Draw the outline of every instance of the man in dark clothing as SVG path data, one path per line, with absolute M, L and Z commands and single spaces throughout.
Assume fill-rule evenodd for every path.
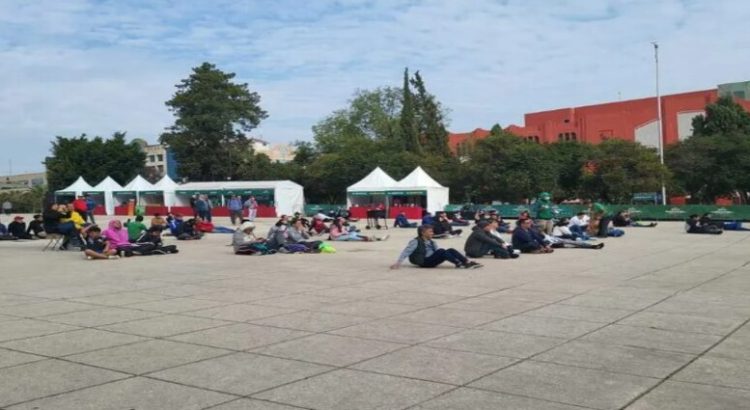
M 459 236 L 462 232 L 461 228 L 454 230 L 449 219 L 446 216 L 445 212 L 436 212 L 434 220 L 433 230 L 434 232 L 434 238 L 445 238 L 455 236 Z
M 138 244 L 154 245 L 152 249 L 149 248 L 144 254 L 152 254 L 157 255 L 178 253 L 178 248 L 174 245 L 164 245 L 161 236 L 162 229 L 156 226 L 151 226 L 137 241 Z
M 433 235 L 433 227 L 429 225 L 422 225 L 417 229 L 418 237 L 410 241 L 399 257 L 396 263 L 390 266 L 391 269 L 398 269 L 403 262 L 407 259 L 414 265 L 424 268 L 433 268 L 441 264 L 446 261 L 453 263 L 456 268 L 470 269 L 483 267 L 480 264 L 470 261 L 455 249 L 439 249 L 432 239 Z
M 553 250 L 540 235 L 531 228 L 533 223 L 531 219 L 522 219 L 513 233 L 512 238 L 513 247 L 519 250 L 523 253 L 552 253 Z
M 42 217 L 40 214 L 35 214 L 27 229 L 26 232 L 27 234 L 35 236 L 41 239 L 46 238 L 46 233 L 44 229 Z
M 715 225 L 710 223 L 700 224 L 699 218 L 697 214 L 692 214 L 686 222 L 686 229 L 687 233 L 696 234 L 722 234 L 723 230 Z
M 12 222 L 8 224 L 8 233 L 16 238 L 21 239 L 32 239 L 32 236 L 27 233 L 26 228 L 26 223 L 22 221 L 25 219 L 21 216 L 16 216 Z
M 467 256 L 474 258 L 480 258 L 491 253 L 497 259 L 508 259 L 512 257 L 518 257 L 512 251 L 512 249 L 508 249 L 508 245 L 501 242 L 490 232 L 498 227 L 496 223 L 488 221 L 480 221 L 473 229 L 471 234 L 467 239 L 464 250 Z

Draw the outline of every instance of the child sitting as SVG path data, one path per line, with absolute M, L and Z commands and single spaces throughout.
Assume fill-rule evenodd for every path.
M 85 237 L 84 254 L 87 260 L 102 259 L 118 259 L 117 250 L 110 247 L 109 242 L 104 239 L 101 235 L 101 229 L 97 226 L 91 225 L 84 231 Z

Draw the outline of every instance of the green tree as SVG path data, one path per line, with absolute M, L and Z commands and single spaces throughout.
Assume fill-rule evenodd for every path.
M 94 185 L 109 175 L 120 184 L 125 184 L 144 170 L 145 155 L 138 144 L 134 142 L 126 142 L 126 134 L 122 132 L 115 132 L 112 137 L 106 140 L 98 136 L 90 139 L 84 134 L 78 137 L 69 138 L 58 136 L 52 143 L 51 155 L 45 159 L 49 188 L 53 191 L 64 188 L 72 183 L 80 176 L 90 183 Z
M 661 165 L 655 150 L 637 143 L 618 139 L 609 139 L 597 145 L 591 162 L 594 169 L 592 173 L 584 174 L 582 181 L 583 195 L 589 199 L 602 200 L 611 203 L 629 203 L 636 192 L 655 192 L 660 189 L 662 180 L 668 180 L 670 175 L 666 167 Z
M 235 77 L 235 73 L 226 73 L 207 62 L 193 69 L 193 73 L 176 86 L 177 90 L 173 97 L 165 103 L 176 118 L 175 123 L 161 137 L 161 141 L 172 149 L 179 166 L 179 173 L 192 180 L 219 180 L 238 177 L 240 168 L 248 156 L 252 157 L 252 151 L 245 133 L 257 127 L 267 114 L 260 106 L 260 96 L 255 92 L 251 92 L 246 83 L 238 84 L 232 81 Z
M 730 97 L 721 97 L 714 103 L 706 105 L 706 114 L 695 117 L 692 123 L 694 136 L 704 136 L 719 135 L 738 134 L 750 136 L 750 115 L 742 106 L 738 104 Z
M 416 113 L 418 134 L 419 134 L 425 152 L 441 156 L 447 156 L 451 154 L 448 145 L 448 134 L 445 124 L 445 116 L 444 111 L 434 96 L 427 92 L 426 87 L 419 71 L 416 71 L 411 83 L 417 93 L 414 96 L 414 105 Z
M 404 149 L 418 154 L 422 152 L 419 136 L 419 130 L 417 121 L 412 93 L 410 87 L 408 67 L 404 71 L 402 94 L 403 93 L 400 121 L 403 144 Z
M 556 188 L 558 167 L 546 146 L 525 141 L 514 135 L 504 132 L 498 135 L 492 135 L 476 144 L 476 148 L 469 162 L 465 164 L 472 177 L 468 191 L 473 194 L 472 201 L 477 202 L 487 202 L 498 200 L 515 203 L 534 197 L 541 191 L 552 191 Z
M 596 147 L 588 143 L 568 142 L 556 142 L 548 145 L 551 155 L 557 163 L 559 168 L 557 182 L 557 190 L 553 194 L 555 198 L 580 198 L 583 193 L 582 186 L 584 167 L 588 161 L 594 159 Z

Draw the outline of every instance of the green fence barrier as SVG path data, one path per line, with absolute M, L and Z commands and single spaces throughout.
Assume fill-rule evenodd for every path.
M 335 210 L 341 208 L 346 208 L 346 205 L 324 204 L 307 204 L 304 208 L 304 213 L 309 216 L 320 213 L 328 214 L 330 210 Z
M 689 215 L 709 213 L 714 220 L 737 220 L 750 221 L 750 206 L 746 205 L 732 206 L 702 205 L 628 205 L 616 204 L 606 206 L 611 215 L 621 210 L 627 210 L 635 220 L 685 220 Z M 516 218 L 523 210 L 530 210 L 530 206 L 526 205 L 474 205 L 474 209 L 488 210 L 494 209 L 504 218 Z M 560 217 L 571 217 L 581 210 L 586 210 L 588 206 L 563 204 L 553 206 Z M 456 212 L 461 210 L 464 205 L 446 205 L 445 210 L 449 212 Z

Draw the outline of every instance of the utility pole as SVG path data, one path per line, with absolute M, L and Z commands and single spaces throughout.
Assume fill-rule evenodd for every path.
M 654 47 L 655 65 L 655 81 L 657 105 L 658 136 L 658 146 L 660 162 L 664 166 L 664 139 L 661 98 L 660 95 L 659 72 L 659 47 L 657 42 L 652 42 Z M 662 185 L 661 189 L 662 197 L 662 205 L 667 205 L 666 188 L 662 177 Z

